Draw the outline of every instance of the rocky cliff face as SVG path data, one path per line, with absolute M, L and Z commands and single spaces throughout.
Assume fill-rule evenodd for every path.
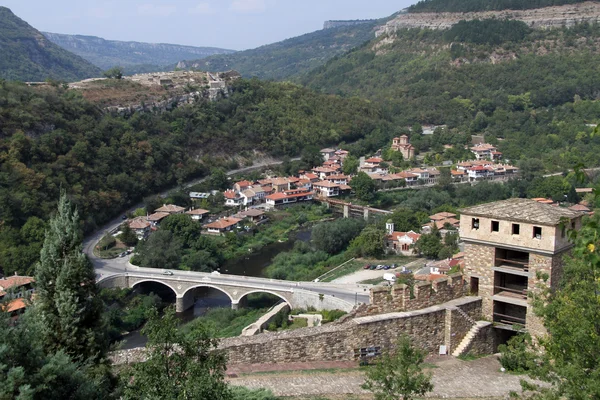
M 586 2 L 577 4 L 526 10 L 512 10 L 477 12 L 461 13 L 403 13 L 379 28 L 376 33 L 377 36 L 392 33 L 399 29 L 408 28 L 446 29 L 462 20 L 485 19 L 493 18 L 502 19 L 513 19 L 523 21 L 533 28 L 539 29 L 574 25 L 583 22 L 594 23 L 600 21 L 600 3 L 592 2 Z
M 329 21 L 325 21 L 323 28 L 324 29 L 331 29 L 346 26 L 351 26 L 369 23 L 376 21 L 374 20 L 345 20 L 347 21 L 341 20 L 331 20 Z

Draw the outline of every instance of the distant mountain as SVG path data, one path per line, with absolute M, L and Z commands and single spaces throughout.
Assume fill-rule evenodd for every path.
M 209 47 L 198 47 L 158 43 L 145 43 L 141 42 L 106 40 L 102 38 L 93 36 L 73 35 L 42 32 L 49 40 L 65 49 L 78 55 L 104 70 L 117 66 L 122 66 L 129 72 L 146 72 L 161 69 L 185 59 L 201 59 L 213 55 L 234 53 L 234 50 Z
M 11 10 L 5 7 L 0 7 L 0 78 L 10 80 L 33 81 L 43 81 L 49 78 L 68 81 L 79 80 L 100 75 L 100 69 L 78 56 L 67 51 L 51 42 L 37 30 L 13 14 Z
M 202 60 L 184 61 L 178 64 L 178 68 L 194 68 L 215 71 L 236 70 L 246 77 L 257 77 L 263 79 L 269 79 L 282 80 L 305 73 L 324 64 L 329 60 L 367 42 L 375 37 L 374 31 L 377 26 L 383 24 L 387 20 L 373 20 L 357 24 L 332 27 L 257 48 L 226 55 L 212 56 Z

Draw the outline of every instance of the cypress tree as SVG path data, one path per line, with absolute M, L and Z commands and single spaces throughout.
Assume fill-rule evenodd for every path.
M 62 351 L 75 359 L 96 361 L 103 358 L 108 348 L 108 340 L 106 326 L 102 317 L 103 305 L 98 293 L 93 266 L 86 255 L 82 253 L 82 236 L 79 226 L 79 218 L 77 210 L 73 211 L 64 191 L 59 200 L 57 214 L 51 219 L 35 274 L 36 282 L 35 309 L 41 329 L 41 334 L 44 346 L 48 352 Z

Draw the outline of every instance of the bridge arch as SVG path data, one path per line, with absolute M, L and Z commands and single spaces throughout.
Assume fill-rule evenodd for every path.
M 241 303 L 248 295 L 258 293 L 263 293 L 270 294 L 279 298 L 285 302 L 291 308 L 289 309 L 293 309 L 293 307 L 291 303 L 286 297 L 281 294 L 274 291 L 272 291 L 264 289 L 254 289 L 256 290 L 251 290 L 239 296 L 238 302 Z
M 178 291 L 172 286 L 168 283 L 166 283 L 160 280 L 149 278 L 145 279 L 144 279 L 134 282 L 131 286 L 131 288 L 134 289 L 141 286 L 146 283 L 150 283 L 155 284 L 168 289 L 172 292 L 173 298 L 173 300 L 177 298 L 178 296 Z
M 191 286 L 185 290 L 185 291 L 182 296 L 185 297 L 189 295 L 193 290 L 198 288 L 205 287 L 211 288 L 216 290 L 224 294 L 230 299 L 233 304 L 235 301 L 231 294 L 229 293 L 221 287 L 215 285 L 202 283 L 197 285 Z

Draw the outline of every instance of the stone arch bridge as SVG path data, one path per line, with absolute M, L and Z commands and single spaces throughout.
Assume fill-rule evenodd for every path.
M 340 309 L 348 312 L 352 310 L 357 303 L 369 303 L 369 285 L 345 285 L 309 282 L 294 282 L 242 276 L 179 271 L 175 271 L 172 276 L 153 272 L 132 272 L 118 273 L 99 279 L 98 283 L 101 287 L 108 288 L 118 287 L 123 288 L 132 288 L 145 283 L 151 282 L 160 284 L 168 288 L 174 293 L 176 300 L 176 312 L 183 312 L 195 304 L 197 288 L 210 288 L 218 290 L 229 297 L 233 309 L 237 309 L 244 301 L 248 295 L 255 293 L 266 293 L 274 295 L 286 302 L 292 308 L 304 308 L 313 307 L 318 310 L 331 309 Z

